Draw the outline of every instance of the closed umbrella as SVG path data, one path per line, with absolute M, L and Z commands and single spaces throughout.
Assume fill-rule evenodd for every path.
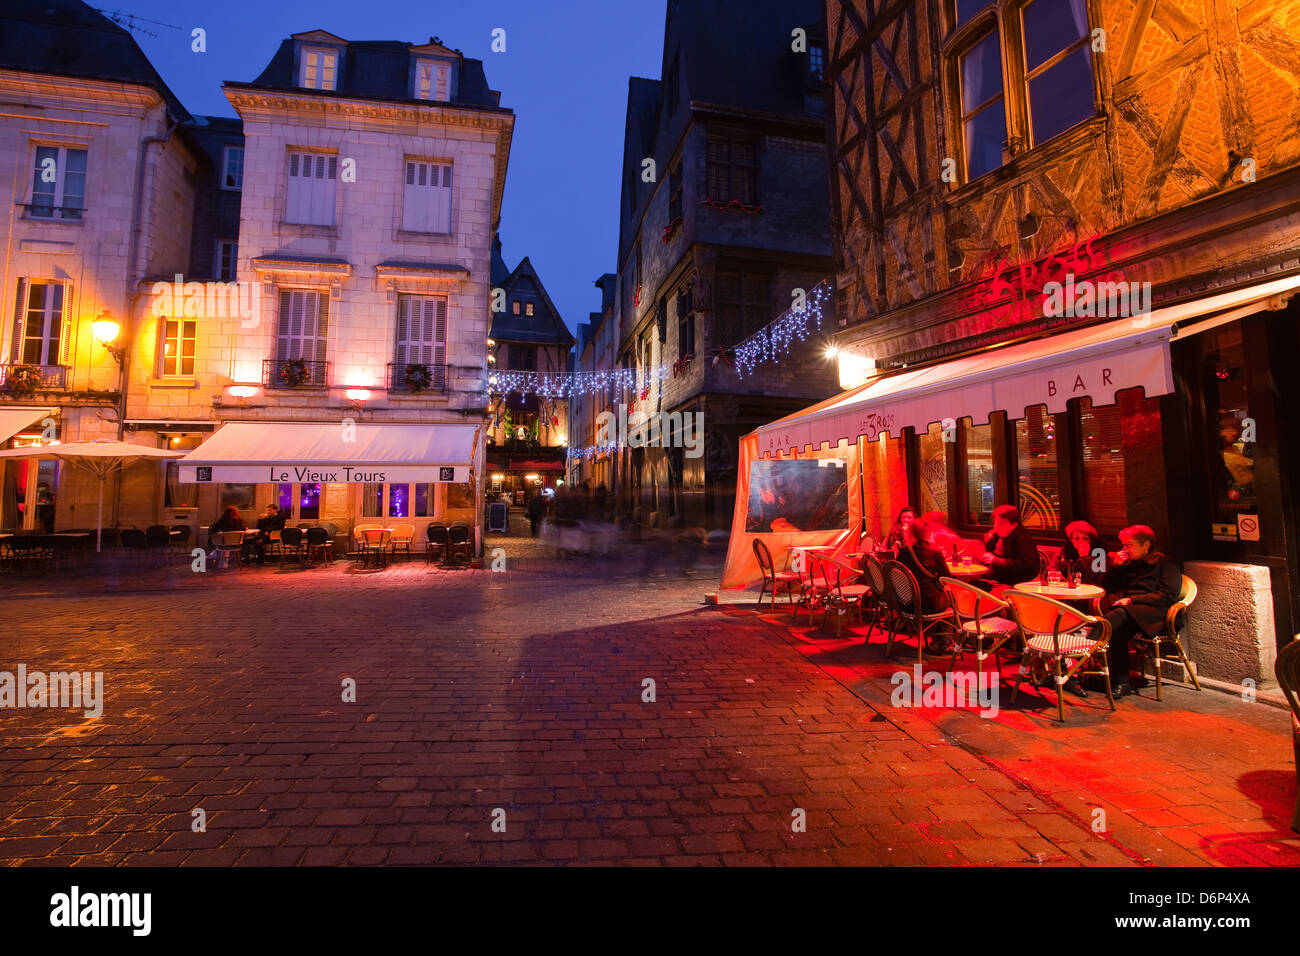
M 19 448 L 0 452 L 0 459 L 38 459 L 63 461 L 98 478 L 99 486 L 96 551 L 100 552 L 102 543 L 102 511 L 104 482 L 109 475 L 143 459 L 157 460 L 182 458 L 184 453 L 113 440 L 95 440 Z

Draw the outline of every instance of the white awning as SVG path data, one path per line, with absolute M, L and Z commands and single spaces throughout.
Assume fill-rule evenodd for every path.
M 54 409 L 47 407 L 9 407 L 0 409 L 0 443 L 6 442 L 23 429 L 47 416 L 51 416 L 55 413 Z
M 179 478 L 184 482 L 288 483 L 376 483 L 389 482 L 467 483 L 474 456 L 478 430 L 475 425 L 447 424 L 359 424 L 341 423 L 229 423 L 180 461 Z
M 987 422 L 992 411 L 1003 411 L 1013 418 L 1023 418 L 1026 408 L 1044 404 L 1051 413 L 1065 412 L 1068 400 L 1087 396 L 1097 405 L 1113 404 L 1117 392 L 1140 386 L 1149 398 L 1174 391 L 1168 342 L 1178 335 L 1178 323 L 1232 309 L 1220 319 L 1239 318 L 1262 309 L 1264 300 L 1300 285 L 1300 278 L 1293 277 L 1154 311 L 1146 317 L 1127 318 L 987 351 L 935 365 L 882 377 L 820 404 L 757 429 L 759 457 L 859 440 L 873 440 L 884 433 L 899 437 L 906 426 L 924 433 L 932 423 L 954 422 L 968 416 L 976 423 Z

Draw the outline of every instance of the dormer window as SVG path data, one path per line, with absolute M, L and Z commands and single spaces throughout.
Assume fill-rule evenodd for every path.
M 328 47 L 302 46 L 300 58 L 300 86 L 307 89 L 334 91 L 337 87 L 338 50 Z
M 421 58 L 416 61 L 414 88 L 414 98 L 425 100 L 445 102 L 450 100 L 451 82 L 451 64 L 446 61 Z

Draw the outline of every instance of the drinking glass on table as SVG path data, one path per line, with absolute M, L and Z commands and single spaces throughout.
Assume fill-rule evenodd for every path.
M 1054 586 L 1060 585 L 1063 581 L 1062 576 L 1057 568 L 1053 566 L 1048 570 L 1048 581 L 1049 585 Z

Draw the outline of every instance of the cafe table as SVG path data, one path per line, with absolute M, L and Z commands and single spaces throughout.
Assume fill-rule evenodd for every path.
M 1076 601 L 1090 601 L 1095 598 L 1099 598 L 1105 594 L 1104 589 L 1095 585 L 1081 584 L 1072 588 L 1063 582 L 1057 583 L 1041 584 L 1036 581 L 1017 583 L 1013 588 L 1027 593 L 1036 594 L 1059 601 L 1071 602 Z
M 981 564 L 975 563 L 960 564 L 958 563 L 948 563 L 949 575 L 955 578 L 977 578 L 985 576 L 989 572 L 989 567 Z

